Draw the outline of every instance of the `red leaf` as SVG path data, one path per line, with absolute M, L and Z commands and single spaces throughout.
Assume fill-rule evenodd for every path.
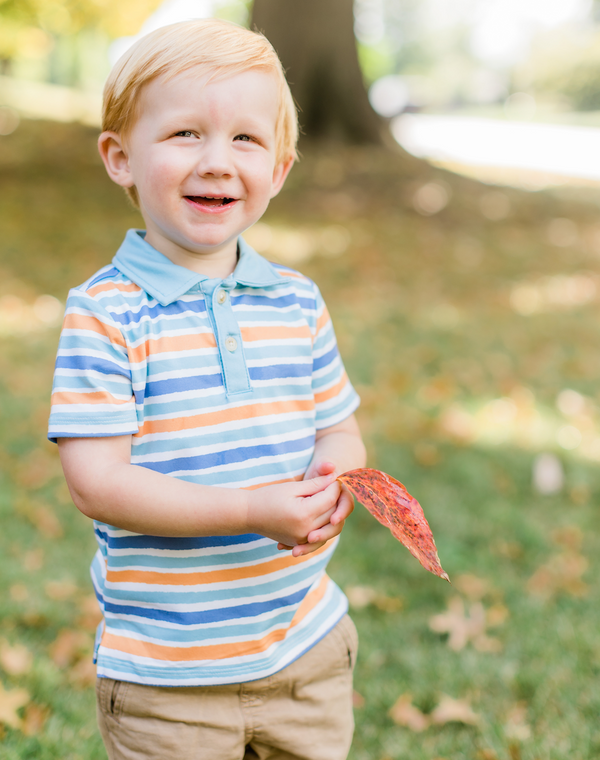
M 449 582 L 449 577 L 442 569 L 431 530 L 426 520 L 421 507 L 417 500 L 409 494 L 403 484 L 385 473 L 374 469 L 364 468 L 350 471 L 342 474 L 338 478 L 381 524 L 389 528 L 394 536 L 410 551 L 427 570 Z

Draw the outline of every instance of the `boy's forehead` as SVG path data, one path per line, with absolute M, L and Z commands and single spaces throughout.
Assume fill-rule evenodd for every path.
M 156 89 L 167 88 L 176 81 L 185 80 L 204 86 L 216 85 L 215 87 L 237 77 L 247 74 L 258 74 L 261 76 L 255 81 L 260 82 L 260 88 L 269 91 L 278 96 L 278 85 L 276 73 L 271 69 L 264 67 L 250 67 L 242 69 L 232 70 L 226 68 L 212 67 L 197 65 L 182 70 L 168 71 L 164 72 L 144 85 L 142 91 L 152 83 Z
M 174 73 L 165 72 L 145 83 L 139 91 L 135 110 L 136 114 L 132 127 L 146 116 L 150 118 L 159 111 L 165 116 L 167 111 L 171 111 L 174 118 L 197 113 L 195 96 L 204 93 L 207 87 L 212 94 L 219 95 L 221 85 L 231 108 L 241 115 L 249 110 L 243 107 L 244 100 L 250 104 L 251 110 L 260 115 L 272 114 L 277 122 L 277 112 L 280 107 L 280 96 L 276 74 L 271 70 L 261 67 L 246 68 L 240 71 L 226 71 L 198 66 Z M 226 85 L 238 77 L 245 79 L 232 89 Z M 248 74 L 259 74 L 249 79 Z

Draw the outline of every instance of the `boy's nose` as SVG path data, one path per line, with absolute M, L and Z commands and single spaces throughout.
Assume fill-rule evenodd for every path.
M 234 170 L 229 145 L 221 141 L 214 140 L 206 143 L 198 160 L 197 169 L 198 174 L 202 176 L 212 176 L 216 177 L 231 176 Z

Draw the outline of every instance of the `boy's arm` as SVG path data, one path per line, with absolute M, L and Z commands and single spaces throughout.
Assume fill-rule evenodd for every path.
M 305 480 L 331 475 L 337 476 L 346 471 L 366 466 L 366 452 L 355 416 L 351 414 L 347 419 L 335 425 L 317 431 L 314 454 L 310 464 L 305 474 Z M 314 549 L 315 542 L 319 545 L 339 534 L 344 525 L 344 521 L 354 509 L 354 499 L 346 488 L 342 487 L 337 507 L 328 524 L 308 534 L 308 544 L 295 547 L 294 556 L 300 556 Z M 282 543 L 279 548 L 292 548 Z
M 60 455 L 68 486 L 75 504 L 86 516 L 135 533 L 165 536 L 201 536 L 258 533 L 291 547 L 306 543 L 310 533 L 328 524 L 336 509 L 341 487 L 333 472 L 309 480 L 279 484 L 250 491 L 199 485 L 175 478 L 130 463 L 131 436 L 91 438 L 59 438 Z M 319 543 L 306 548 L 311 552 L 320 547 Z M 336 535 L 344 526 L 339 525 Z

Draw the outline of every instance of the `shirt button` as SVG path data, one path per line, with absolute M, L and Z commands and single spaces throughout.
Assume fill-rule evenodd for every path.
M 227 299 L 227 292 L 224 290 L 220 290 L 217 295 L 217 302 L 220 304 L 224 304 Z
M 228 351 L 233 352 L 237 349 L 237 341 L 234 337 L 230 336 L 225 341 L 225 346 Z

